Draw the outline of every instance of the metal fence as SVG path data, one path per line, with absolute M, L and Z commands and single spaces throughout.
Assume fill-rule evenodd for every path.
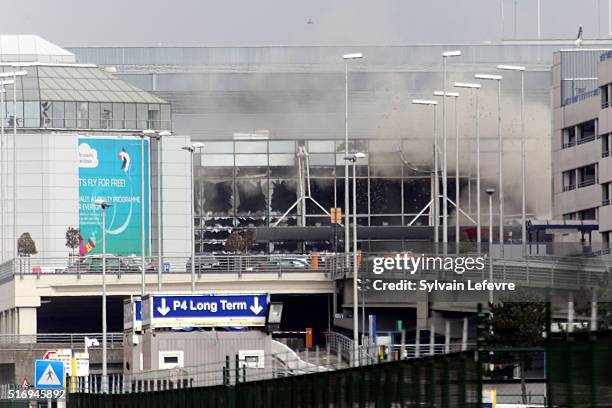
M 0 346 L 20 344 L 40 344 L 59 343 L 77 347 L 82 347 L 85 341 L 85 337 L 92 339 L 96 339 L 101 345 L 102 341 L 102 333 L 39 333 L 37 334 L 0 334 Z M 107 333 L 107 342 L 109 347 L 118 347 L 122 346 L 123 338 L 123 333 L 117 332 Z
M 226 379 L 223 385 L 123 394 L 107 395 L 79 393 L 69 395 L 68 406 L 73 407 L 197 407 L 273 408 L 278 407 L 344 407 L 365 406 L 388 407 L 394 406 L 411 407 L 477 407 L 480 394 L 476 361 L 474 351 L 447 355 L 397 361 L 302 375 L 262 380 L 243 381 L 239 375 L 233 381 Z
M 338 268 L 338 260 L 345 257 L 335 254 L 306 254 L 302 255 L 208 255 L 196 256 L 193 268 L 196 274 L 213 273 L 234 273 L 239 275 L 249 273 L 274 273 L 280 275 L 287 273 L 321 273 L 330 274 Z M 0 265 L 0 279 L 12 276 L 35 275 L 39 276 L 52 274 L 65 275 L 100 274 L 102 270 L 101 256 L 96 256 L 53 258 L 26 257 L 13 259 Z M 119 275 L 126 274 L 140 274 L 142 270 L 142 261 L 140 257 L 130 256 L 118 256 L 108 255 L 106 259 L 106 268 L 107 274 Z M 190 273 L 192 269 L 191 258 L 181 257 L 163 257 L 162 262 L 162 273 Z M 159 267 L 159 259 L 155 257 L 145 257 L 145 273 L 150 274 L 157 274 Z
M 612 332 L 583 332 L 581 333 L 566 333 L 553 335 L 549 340 L 547 348 L 548 398 L 550 407 L 612 407 Z

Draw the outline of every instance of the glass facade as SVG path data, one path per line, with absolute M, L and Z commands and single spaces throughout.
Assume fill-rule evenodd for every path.
M 328 211 L 333 207 L 344 207 L 344 140 L 300 140 L 226 141 L 207 141 L 203 153 L 196 158 L 195 204 L 196 252 L 221 252 L 230 231 L 235 228 L 265 227 L 274 225 L 288 211 L 287 216 L 280 221 L 279 226 L 302 226 L 302 205 L 291 206 L 298 200 L 300 186 L 298 150 L 303 149 L 308 153 L 308 171 L 310 178 L 310 197 Z M 349 141 L 349 152 L 364 152 L 368 157 L 357 162 L 357 208 L 358 224 L 365 226 L 400 226 L 409 224 L 431 200 L 431 173 L 429 168 L 404 164 L 401 151 L 414 147 L 414 141 L 367 139 Z M 306 200 L 306 226 L 330 226 L 330 219 L 313 200 Z M 299 251 L 296 242 L 271 244 L 272 251 Z M 411 225 L 429 225 L 429 217 L 426 212 Z M 331 242 L 317 242 L 318 250 L 331 250 Z M 454 177 L 448 177 L 449 195 L 454 198 Z M 469 174 L 460 177 L 461 187 L 468 184 Z M 349 193 L 352 201 L 352 171 L 350 172 Z M 267 251 L 265 244 L 258 244 L 257 251 Z M 308 195 L 308 186 L 304 180 L 305 195 Z M 306 179 L 305 166 L 302 179 Z
M 97 67 L 76 65 L 56 66 L 33 65 L 19 68 L 26 71 L 27 75 L 16 78 L 16 89 L 11 85 L 5 85 L 4 118 L 5 126 L 12 127 L 15 117 L 19 128 L 140 130 L 144 129 L 171 130 L 171 105 L 161 99 L 107 73 Z M 9 72 L 16 68 L 5 66 L 0 71 Z M 15 91 L 16 103 L 12 103 Z

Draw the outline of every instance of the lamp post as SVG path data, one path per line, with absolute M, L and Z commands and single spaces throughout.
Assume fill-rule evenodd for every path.
M 106 289 L 106 210 L 113 205 L 108 203 L 104 200 L 100 198 L 93 202 L 100 207 L 102 211 L 102 374 L 101 385 L 102 393 L 108 393 L 107 363 L 107 332 Z
M 460 94 L 456 92 L 452 92 L 434 91 L 434 96 L 443 96 L 450 97 L 454 99 L 454 110 L 456 133 L 456 185 L 455 204 L 457 216 L 457 221 L 455 227 L 455 236 L 456 249 L 458 252 L 459 246 L 459 181 L 458 177 L 459 173 L 458 150 L 459 146 L 458 144 L 459 130 L 457 116 L 457 101 L 460 95 Z M 447 164 L 445 159 L 444 168 L 444 172 L 445 184 L 447 181 Z M 446 194 L 445 196 L 445 200 L 442 204 L 446 207 L 448 204 Z M 446 148 L 446 142 L 445 144 L 445 150 Z M 445 215 L 448 217 L 448 214 Z M 445 156 L 446 158 L 446 151 Z M 448 221 L 447 226 L 448 228 Z
M 7 141 L 5 135 L 5 114 L 6 110 L 5 103 L 6 85 L 14 85 L 14 80 L 10 79 L 6 80 L 0 80 L 0 105 L 2 108 L 0 119 L 2 123 L 0 127 L 0 143 L 1 149 L 0 156 L 2 161 L 0 170 L 1 176 L 0 189 L 2 196 L 2 209 L 1 213 L 2 219 L 2 261 L 6 261 L 6 242 L 9 234 L 7 226 L 8 216 L 8 211 L 7 207 L 8 203 L 6 199 L 8 191 L 8 166 L 7 162 L 8 152 Z M 6 78 L 12 76 L 12 73 L 0 73 L 0 78 Z
M 447 183 L 447 135 L 446 112 L 446 98 L 442 97 L 443 124 L 443 169 L 442 173 L 443 183 L 443 204 L 442 208 L 443 212 L 443 250 L 446 255 L 447 251 L 448 233 L 448 209 L 447 202 L 448 198 Z M 461 51 L 457 50 L 452 51 L 447 51 L 442 53 L 443 63 L 443 95 L 447 94 L 446 90 L 447 74 L 447 58 L 461 56 Z
M 350 60 L 359 59 L 363 58 L 363 53 L 350 53 L 343 55 L 344 63 L 345 96 L 345 156 L 349 156 L 348 145 L 348 112 L 349 114 L 348 105 L 349 100 L 348 97 L 348 64 Z M 349 265 L 349 227 L 350 222 L 349 217 L 349 183 L 348 178 L 349 166 L 347 161 L 345 161 L 345 190 L 344 194 L 345 216 L 345 226 L 344 230 L 345 240 L 344 245 L 346 257 L 346 265 Z
M 493 259 L 492 255 L 493 237 L 493 218 L 492 201 L 492 197 L 495 192 L 495 188 L 490 188 L 485 190 L 488 196 L 489 208 L 489 269 L 489 282 L 492 283 L 493 281 Z M 489 303 L 493 304 L 493 292 L 491 288 L 489 291 Z
M 521 76 L 521 187 L 522 191 L 521 200 L 521 232 L 522 254 L 526 255 L 526 243 L 527 239 L 526 226 L 526 145 L 525 122 L 524 112 L 525 98 L 525 72 L 526 68 L 524 66 L 504 65 L 498 65 L 497 68 L 501 70 L 520 72 Z
M 145 137 L 149 137 L 149 141 L 154 134 L 155 136 L 155 130 L 148 129 L 141 132 L 140 136 L 141 140 L 141 153 L 140 157 L 141 167 L 141 274 L 142 278 L 141 287 L 141 296 L 143 300 L 146 293 L 146 246 L 145 219 L 145 168 L 144 161 L 145 157 L 144 150 L 144 141 Z
M 434 225 L 434 241 L 437 254 L 437 248 L 439 241 L 439 195 L 438 191 L 439 187 L 438 174 L 438 143 L 437 139 L 436 112 L 437 101 L 431 100 L 412 99 L 412 104 L 418 105 L 433 106 L 433 118 L 434 158 L 434 168 L 433 172 L 434 176 L 433 191 L 432 209 Z
M 500 256 L 503 257 L 504 253 L 504 205 L 503 182 L 503 145 L 501 127 L 501 81 L 503 77 L 501 75 L 481 74 L 476 74 L 475 77 L 477 79 L 497 81 L 498 89 L 498 96 L 497 100 L 498 104 L 498 114 L 497 127 L 498 139 L 499 183 L 499 232 Z
M 13 216 L 13 229 L 12 233 L 13 247 L 13 257 L 17 258 L 18 254 L 16 224 L 16 151 L 17 129 L 17 94 L 16 90 L 17 86 L 17 77 L 21 77 L 27 75 L 27 71 L 22 70 L 20 71 L 7 72 L 0 75 L 4 75 L 8 77 L 12 76 L 13 83 L 13 132 L 12 155 L 12 177 L 13 189 L 12 194 Z M 25 111 L 24 113 L 24 121 L 25 119 Z
M 161 292 L 162 290 L 163 255 L 162 238 L 162 194 L 161 169 L 162 155 L 162 140 L 164 137 L 171 136 L 173 132 L 167 131 L 162 131 L 158 132 L 153 130 L 147 130 L 142 133 L 147 132 L 151 137 L 155 138 L 158 143 L 157 146 L 157 161 L 156 165 L 157 169 L 157 221 L 157 244 L 158 253 L 157 257 L 158 287 L 158 291 Z
M 476 186 L 477 208 L 477 244 L 478 254 L 481 250 L 481 218 L 480 195 L 480 183 L 481 179 L 480 174 L 480 142 L 479 119 L 479 92 L 481 85 L 477 83 L 469 83 L 457 82 L 453 85 L 458 88 L 474 89 L 475 101 L 475 121 L 476 143 Z
M 345 156 L 345 162 L 347 165 L 351 161 L 353 169 L 353 337 L 354 353 L 353 357 L 357 358 L 357 347 L 359 343 L 358 334 L 358 274 L 357 251 L 357 213 L 356 206 L 357 202 L 356 179 L 356 164 L 357 160 L 366 158 L 365 153 L 357 152 L 353 154 Z M 348 229 L 348 223 L 345 228 Z M 346 175 L 348 178 L 348 173 Z
M 200 142 L 195 142 L 188 146 L 182 147 L 182 149 L 190 153 L 190 174 L 191 192 L 190 219 L 191 241 L 191 292 L 195 294 L 195 247 L 194 224 L 194 216 L 195 196 L 194 191 L 195 187 L 194 182 L 194 175 L 193 168 L 194 162 L 193 158 L 196 150 L 200 150 L 204 148 L 204 144 Z

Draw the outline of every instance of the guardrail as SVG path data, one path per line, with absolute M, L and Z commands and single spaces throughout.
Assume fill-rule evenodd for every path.
M 279 277 L 286 273 L 320 273 L 331 274 L 338 266 L 338 262 L 342 262 L 344 255 L 332 254 L 306 254 L 302 255 L 284 254 L 282 255 L 204 255 L 195 257 L 194 269 L 197 274 L 208 273 L 234 273 L 240 275 L 247 273 L 276 273 Z M 66 275 L 102 274 L 102 262 L 100 256 L 86 256 L 84 257 L 50 258 L 17 258 L 6 262 L 0 265 L 0 280 L 15 275 L 47 275 L 51 274 Z M 142 262 L 140 257 L 131 257 L 106 256 L 106 271 L 108 275 L 141 274 L 142 270 Z M 191 273 L 192 269 L 191 258 L 179 257 L 163 257 L 162 262 L 162 274 L 183 273 Z M 150 274 L 158 274 L 158 257 L 145 257 L 145 273 Z
M 71 346 L 82 347 L 86 337 L 90 339 L 95 339 L 99 342 L 100 346 L 94 346 L 90 348 L 96 348 L 101 347 L 102 341 L 102 333 L 40 333 L 31 335 L 21 334 L 0 334 L 0 346 L 19 344 L 42 344 L 57 343 L 68 344 Z M 123 341 L 123 333 L 117 332 L 107 333 L 107 343 L 110 348 L 117 346 L 122 345 Z

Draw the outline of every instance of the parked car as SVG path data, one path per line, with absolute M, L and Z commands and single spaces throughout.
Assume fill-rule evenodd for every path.
M 211 255 L 206 255 L 202 256 L 195 256 L 195 272 L 201 272 L 207 270 L 212 270 L 221 267 L 221 263 L 218 259 Z M 192 263 L 191 258 L 189 258 L 186 264 L 186 270 L 187 272 L 191 271 L 191 267 Z
M 142 269 L 140 263 L 138 262 L 138 258 L 121 257 L 113 255 L 106 255 L 106 271 L 109 273 L 140 273 Z M 92 256 L 80 257 L 78 260 L 68 267 L 63 270 L 64 273 L 102 273 L 102 255 L 94 255 Z M 155 271 L 155 265 L 147 265 L 147 271 L 150 271 L 152 266 Z
M 259 264 L 254 267 L 254 270 L 260 272 L 298 272 L 302 271 L 304 272 L 313 270 L 310 264 L 306 260 L 299 258 L 287 258 L 283 259 L 276 259 L 267 261 Z

